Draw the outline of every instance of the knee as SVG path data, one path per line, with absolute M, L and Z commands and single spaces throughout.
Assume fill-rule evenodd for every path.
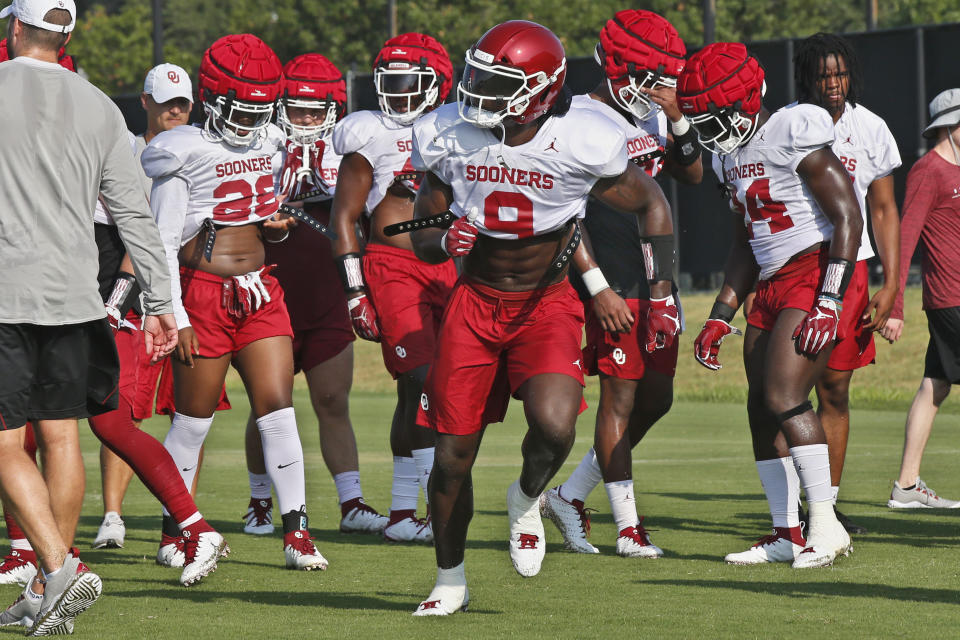
M 796 393 L 792 393 L 781 390 L 768 390 L 764 395 L 764 400 L 767 410 L 776 416 L 780 416 L 786 412 L 796 411 L 801 406 L 809 402 L 807 397 Z
M 167 441 L 174 439 L 181 440 L 185 443 L 199 448 L 202 444 L 213 422 L 213 415 L 206 418 L 199 418 L 186 415 L 177 412 L 174 415 L 169 432 L 167 437 Z
M 528 421 L 531 430 L 535 431 L 540 440 L 544 442 L 550 449 L 558 451 L 569 451 L 575 441 L 575 426 L 576 412 L 570 413 L 567 409 L 556 407 L 542 408 L 536 412 L 528 412 Z
M 348 392 L 334 389 L 319 389 L 310 393 L 315 411 L 320 418 L 333 418 L 346 416 L 348 411 Z
M 931 379 L 932 393 L 933 404 L 939 407 L 948 396 L 951 389 L 951 384 L 949 381 L 940 379 Z
M 828 374 L 824 375 L 817 387 L 817 395 L 821 409 L 835 413 L 845 414 L 849 412 L 849 386 L 850 378 L 846 376 L 835 378 Z

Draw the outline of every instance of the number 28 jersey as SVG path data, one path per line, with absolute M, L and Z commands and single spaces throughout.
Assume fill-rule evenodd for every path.
M 549 116 L 529 142 L 516 146 L 504 146 L 495 130 L 480 128 L 459 119 L 457 104 L 447 104 L 422 117 L 414 124 L 412 164 L 418 170 L 430 171 L 451 187 L 453 193 L 452 212 L 461 218 L 475 208 L 479 215 L 474 223 L 483 235 L 505 239 L 515 239 L 550 233 L 561 228 L 571 219 L 583 217 L 587 197 L 598 179 L 618 176 L 624 172 L 627 164 L 626 139 L 622 129 L 602 113 L 573 105 L 564 117 Z
M 834 140 L 833 122 L 826 110 L 811 104 L 796 104 L 777 110 L 757 131 L 748 143 L 730 154 L 714 155 L 713 168 L 721 182 L 728 185 L 731 209 L 743 216 L 752 250 L 759 267 L 761 280 L 770 278 L 793 256 L 809 247 L 832 238 L 833 226 L 797 173 L 797 167 L 810 153 L 831 145 Z

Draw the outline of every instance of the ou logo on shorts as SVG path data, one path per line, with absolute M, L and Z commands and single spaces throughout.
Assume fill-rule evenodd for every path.
M 399 345 L 395 347 L 395 351 L 398 357 L 402 359 L 406 357 L 406 352 L 404 348 Z
M 421 394 L 420 402 L 421 408 L 425 411 L 429 411 L 429 403 L 427 394 L 425 392 Z
M 621 348 L 618 347 L 613 350 L 612 355 L 614 361 L 619 365 L 623 365 L 626 361 L 626 355 Z

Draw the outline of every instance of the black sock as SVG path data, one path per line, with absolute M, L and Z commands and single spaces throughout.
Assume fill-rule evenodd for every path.
M 295 510 L 282 515 L 282 523 L 284 534 L 299 530 L 304 530 L 308 528 L 308 518 L 305 510 Z

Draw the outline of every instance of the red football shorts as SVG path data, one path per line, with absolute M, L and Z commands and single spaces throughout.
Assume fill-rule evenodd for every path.
M 167 415 L 172 417 L 176 410 L 175 403 L 175 393 L 171 359 L 173 355 L 163 360 L 159 383 L 156 392 L 156 405 L 155 412 L 159 415 Z M 231 407 L 224 383 L 215 411 L 229 410 Z
M 293 344 L 293 349 L 295 373 L 302 371 L 307 372 L 337 355 L 355 340 L 355 335 L 348 319 L 345 327 L 338 324 L 294 331 Z
M 567 280 L 542 289 L 525 292 L 503 292 L 462 278 L 450 300 L 437 341 L 437 353 L 426 380 L 416 423 L 443 433 L 465 435 L 478 432 L 488 423 L 503 421 L 510 397 L 522 384 L 535 375 L 553 373 L 569 375 L 583 385 L 581 342 L 583 327 L 583 306 Z
M 798 309 L 809 312 L 813 307 L 819 294 L 819 288 L 825 273 L 829 257 L 827 249 L 822 249 L 801 256 L 792 260 L 785 265 L 769 279 L 759 281 L 756 287 L 754 303 L 747 318 L 748 324 L 766 331 L 772 330 L 781 311 L 785 309 Z M 852 300 L 854 295 L 854 286 L 852 280 L 845 295 L 837 329 L 839 341 L 854 333 L 861 311 L 848 302 Z
M 367 244 L 363 259 L 363 271 L 368 287 L 369 298 L 376 311 L 381 330 L 381 345 L 385 366 L 394 379 L 402 374 L 432 362 L 443 313 L 458 277 L 452 259 L 434 266 L 419 260 L 412 251 L 379 244 Z
M 634 380 L 642 379 L 648 369 L 671 377 L 675 375 L 679 349 L 679 339 L 675 339 L 671 348 L 656 350 L 653 354 L 647 353 L 645 346 L 646 334 L 646 323 L 649 301 L 637 299 L 624 299 L 636 319 L 629 333 L 612 333 L 604 331 L 592 310 L 592 301 L 585 303 L 585 313 L 586 345 L 583 349 L 583 358 L 587 373 L 592 376 L 601 373 L 621 379 Z
M 863 321 L 863 315 L 870 302 L 868 271 L 866 260 L 857 263 L 844 299 L 844 311 L 848 306 L 856 313 L 854 326 L 845 337 L 837 341 L 828 361 L 828 367 L 835 370 L 848 371 L 864 367 L 875 362 L 876 350 L 872 331 L 865 329 L 870 320 Z
M 236 309 L 236 294 L 234 278 L 225 278 L 197 270 L 181 267 L 182 300 L 199 343 L 200 357 L 218 357 L 228 353 L 236 353 L 251 343 L 261 339 L 278 336 L 293 337 L 282 289 L 274 277 L 261 273 L 261 279 L 270 298 L 269 302 L 264 301 L 258 309 L 242 314 L 231 313 L 230 308 Z
M 115 340 L 120 363 L 119 392 L 124 401 L 132 408 L 132 417 L 136 420 L 143 420 L 152 416 L 153 402 L 163 362 L 151 365 L 150 358 L 145 350 L 144 333 L 137 329 L 126 327 L 114 333 Z M 130 323 L 140 327 L 141 317 L 131 311 L 125 319 Z

